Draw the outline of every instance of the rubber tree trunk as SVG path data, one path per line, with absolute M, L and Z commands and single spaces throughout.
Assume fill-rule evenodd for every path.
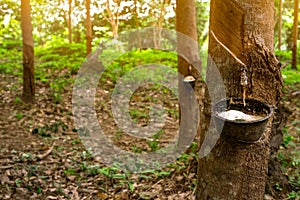
M 197 42 L 197 38 L 198 38 L 197 34 L 196 19 L 196 4 L 194 0 L 177 0 L 176 3 L 176 31 L 180 33 L 185 35 L 195 42 L 195 45 Z M 187 57 L 187 59 L 182 57 L 183 56 L 179 56 L 178 61 L 178 71 L 184 76 L 189 75 L 189 65 L 194 64 L 193 61 L 194 63 L 199 66 L 193 66 L 200 68 L 201 66 L 199 65 L 198 46 L 190 46 L 190 44 L 187 44 L 185 39 L 179 35 L 178 36 L 178 49 L 179 55 L 182 55 Z
M 211 0 L 210 21 L 209 54 L 212 59 L 210 63 L 214 62 L 223 79 L 227 97 L 242 97 L 241 74 L 243 67 L 246 66 L 246 74 L 248 78 L 248 83 L 246 86 L 246 96 L 249 98 L 254 98 L 275 106 L 280 101 L 281 95 L 282 80 L 279 63 L 276 59 L 273 51 L 274 31 L 274 4 L 273 0 L 258 1 L 254 0 Z M 263 199 L 264 195 L 269 156 L 270 126 L 272 119 L 270 119 L 268 127 L 257 142 L 250 144 L 229 141 L 226 137 L 219 137 L 216 144 L 207 149 L 212 149 L 210 153 L 199 160 L 198 167 L 198 183 L 196 193 L 196 200 L 217 199 L 244 200 L 256 200 Z M 210 101 L 206 100 L 204 108 L 204 116 L 201 120 L 202 131 L 201 132 L 201 139 L 205 138 L 210 120 Z M 215 71 L 211 69 L 213 65 L 209 65 L 206 79 L 209 80 L 215 75 Z M 206 98 L 210 97 L 206 90 Z M 213 95 L 213 90 L 209 92 Z
M 199 56 L 197 39 L 196 14 L 196 4 L 195 0 L 176 0 L 176 21 L 177 39 L 178 61 L 179 83 L 179 89 L 180 115 L 180 129 L 179 142 L 181 147 L 186 147 L 191 144 L 197 132 L 198 122 L 199 116 L 198 110 L 199 108 L 196 99 L 192 97 L 193 95 L 197 96 L 197 92 L 191 89 L 191 87 L 187 87 L 183 81 L 184 77 L 188 76 L 192 76 L 199 81 L 201 75 L 197 72 L 201 72 L 201 64 Z
M 72 43 L 72 0 L 68 0 L 68 7 L 69 5 L 68 14 L 68 35 L 69 43 Z
M 92 49 L 92 25 L 90 13 L 90 0 L 86 0 L 86 16 L 87 14 L 86 21 L 86 50 L 88 56 L 91 53 Z
M 295 0 L 294 3 L 294 15 L 293 32 L 293 38 L 292 55 L 292 67 L 293 69 L 297 69 L 297 47 L 298 31 L 298 22 L 299 6 L 299 0 Z
M 23 50 L 23 93 L 22 97 L 24 102 L 27 103 L 33 103 L 34 101 L 35 92 L 34 73 L 34 54 L 33 39 L 32 32 L 31 15 L 30 4 L 30 0 L 21 0 L 21 26 L 22 30 Z

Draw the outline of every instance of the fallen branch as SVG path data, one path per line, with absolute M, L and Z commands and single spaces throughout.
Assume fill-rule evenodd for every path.
M 0 166 L 0 169 L 9 169 L 14 167 L 14 165 L 9 165 L 5 166 Z
M 78 191 L 77 193 L 78 185 L 73 191 L 73 193 L 71 197 L 71 200 L 79 200 Z
M 51 147 L 50 147 L 48 151 L 47 151 L 43 154 L 37 156 L 38 159 L 41 160 L 47 157 L 52 151 L 54 147 L 55 143 L 56 142 L 54 142 Z

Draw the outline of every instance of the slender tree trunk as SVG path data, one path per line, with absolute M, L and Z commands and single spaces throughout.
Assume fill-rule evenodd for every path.
M 176 0 L 176 31 L 180 33 L 185 35 L 195 41 L 195 44 L 197 44 L 197 39 L 196 14 L 196 5 L 194 0 Z M 181 56 L 179 56 L 178 65 L 178 71 L 184 76 L 191 75 L 200 76 L 196 74 L 190 74 L 195 73 L 195 69 L 193 72 L 189 72 L 189 65 L 194 65 L 200 69 L 201 65 L 198 53 L 198 46 L 191 46 L 185 42 L 187 41 L 179 35 L 178 38 L 178 51 L 179 55 L 185 55 L 189 60 L 187 60 Z
M 226 97 L 242 97 L 241 74 L 242 67 L 246 66 L 248 81 L 246 88 L 247 92 L 247 97 L 257 99 L 272 105 L 277 105 L 281 97 L 281 91 L 282 81 L 279 63 L 276 59 L 273 51 L 274 29 L 274 4 L 273 0 L 267 0 L 263 1 L 251 0 L 236 1 L 230 0 L 211 0 L 209 50 L 209 54 L 216 65 L 223 79 L 226 90 Z M 257 142 L 250 144 L 229 141 L 226 137 L 219 138 L 215 146 L 208 147 L 213 150 L 207 156 L 199 160 L 198 169 L 198 183 L 196 195 L 196 199 L 201 200 L 211 199 L 250 200 L 262 200 L 264 196 L 269 155 L 270 127 L 272 120 L 269 120 L 269 125 L 261 138 Z M 204 109 L 204 116 L 201 120 L 202 131 L 201 139 L 205 138 L 205 134 L 208 128 L 210 120 L 210 108 L 209 101 L 206 99 Z M 209 65 L 208 70 L 207 79 L 211 79 L 214 75 L 215 71 L 211 69 L 213 65 Z M 209 91 L 211 95 L 215 91 Z
M 35 92 L 34 73 L 34 52 L 33 41 L 32 30 L 31 17 L 30 0 L 21 0 L 21 25 L 22 29 L 23 49 L 23 101 L 27 103 L 33 103 L 34 101 Z
M 158 28 L 156 33 L 154 34 L 156 34 L 158 43 L 157 44 L 157 48 L 160 49 L 161 33 L 163 25 L 163 23 L 165 19 L 166 9 L 165 7 L 171 3 L 171 1 L 169 0 L 162 0 L 160 3 L 160 11 L 159 16 L 157 22 L 157 26 Z
M 185 83 L 183 82 L 183 78 L 187 76 L 193 76 L 197 81 L 201 79 L 200 78 L 201 64 L 199 56 L 197 39 L 196 16 L 196 7 L 195 0 L 176 0 L 176 21 L 177 39 L 178 61 L 179 83 L 179 89 L 180 115 L 180 130 L 179 141 L 181 146 L 190 145 L 190 141 L 195 138 L 191 138 L 196 135 L 198 124 L 199 115 L 198 110 L 198 105 L 192 97 L 193 93 L 190 89 L 186 87 Z M 197 97 L 197 93 L 195 90 L 195 94 Z
M 86 11 L 87 15 L 86 20 L 86 50 L 88 56 L 91 53 L 92 49 L 92 26 L 90 12 L 90 0 L 86 0 Z
M 112 28 L 113 38 L 116 39 L 118 38 L 118 34 L 119 18 L 119 2 L 116 3 L 116 7 L 115 11 L 116 12 L 112 11 L 111 7 L 110 0 L 106 0 L 106 7 L 108 14 L 108 18 L 107 20 L 110 24 Z
M 279 8 L 278 23 L 278 50 L 281 50 L 281 46 L 282 42 L 281 40 L 282 38 L 281 36 L 282 32 L 281 34 L 282 28 L 282 7 L 283 3 L 282 0 L 279 0 Z
M 138 5 L 137 0 L 134 0 L 134 17 L 137 30 L 138 29 L 140 28 L 139 21 L 138 11 L 138 7 L 137 7 Z M 140 31 L 137 31 L 137 44 L 139 45 L 137 45 L 140 49 L 141 45 L 141 36 Z
M 292 55 L 292 67 L 293 69 L 297 69 L 297 47 L 298 31 L 298 22 L 299 6 L 299 0 L 295 0 L 294 3 L 294 15 L 293 32 L 293 38 Z
M 69 43 L 72 43 L 72 15 L 71 17 L 72 13 L 72 0 L 68 0 L 69 9 L 68 12 L 68 35 Z

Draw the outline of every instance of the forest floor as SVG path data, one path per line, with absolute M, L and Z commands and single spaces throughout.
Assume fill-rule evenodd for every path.
M 197 163 L 195 154 L 192 152 L 180 158 L 171 165 L 166 166 L 159 170 L 153 170 L 140 174 L 123 173 L 117 166 L 106 166 L 90 154 L 83 144 L 74 125 L 72 110 L 72 88 L 66 88 L 58 103 L 48 89 L 48 85 L 37 82 L 36 89 L 36 102 L 34 106 L 30 107 L 22 103 L 20 95 L 22 91 L 20 78 L 12 75 L 0 74 L 0 199 L 12 199 L 16 200 L 33 199 L 71 199 L 75 200 L 96 199 L 193 199 L 195 194 L 196 176 Z M 150 90 L 140 90 L 132 97 L 130 115 L 139 124 L 148 124 L 149 120 L 145 113 L 145 104 L 150 104 L 158 99 L 163 99 L 163 104 L 168 108 L 165 128 L 163 133 L 149 142 L 143 139 L 133 139 L 118 129 L 109 110 L 111 103 L 109 95 L 111 91 L 108 86 L 98 91 L 96 97 L 96 108 L 100 125 L 104 132 L 110 137 L 114 144 L 125 150 L 129 150 L 135 152 L 154 151 L 168 143 L 174 135 L 174 130 L 178 130 L 178 106 L 175 99 L 162 89 Z M 284 105 L 293 113 L 289 116 L 285 132 L 289 135 L 284 137 L 284 144 L 280 149 L 279 156 L 285 168 L 286 175 L 298 173 L 294 166 L 299 166 L 299 163 L 289 164 L 293 162 L 300 162 L 299 153 L 300 101 L 300 84 L 286 86 L 284 93 Z M 284 191 L 277 185 L 278 194 L 286 194 L 279 199 L 287 199 L 292 191 Z M 137 102 L 144 102 L 143 105 Z M 152 99 L 147 99 L 150 95 Z M 295 179 L 300 178 L 295 175 Z

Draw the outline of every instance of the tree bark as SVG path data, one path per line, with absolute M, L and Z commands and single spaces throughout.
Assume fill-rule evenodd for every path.
M 177 41 L 178 61 L 179 83 L 179 89 L 180 115 L 180 129 L 179 142 L 181 147 L 189 145 L 191 141 L 196 134 L 198 125 L 199 113 L 198 114 L 199 108 L 196 99 L 192 98 L 194 92 L 196 97 L 199 89 L 198 85 L 195 86 L 195 90 L 191 90 L 191 88 L 187 87 L 183 81 L 183 78 L 187 76 L 192 76 L 196 79 L 196 83 L 200 81 L 201 63 L 199 56 L 197 39 L 196 14 L 196 5 L 195 0 L 176 0 L 176 19 Z
M 166 10 L 166 6 L 167 6 L 172 2 L 169 0 L 160 0 L 157 5 L 160 9 L 159 15 L 157 21 L 154 22 L 154 25 L 159 29 L 155 29 L 158 30 L 153 32 L 154 36 L 154 45 L 155 49 L 160 49 L 161 36 L 162 26 L 163 28 L 163 23 L 165 19 Z
M 279 63 L 275 58 L 273 45 L 274 35 L 274 4 L 273 0 L 260 1 L 250 0 L 239 1 L 231 0 L 211 0 L 210 23 L 209 54 L 221 75 L 225 86 L 227 97 L 243 97 L 241 81 L 241 71 L 245 65 L 248 82 L 246 86 L 246 97 L 253 98 L 267 103 L 276 106 L 280 100 L 281 94 L 282 81 Z M 230 141 L 225 137 L 220 137 L 215 146 L 209 147 L 213 150 L 205 157 L 200 159 L 198 165 L 198 184 L 196 194 L 196 199 L 200 200 L 213 199 L 232 199 L 240 200 L 242 199 L 253 200 L 263 199 L 264 195 L 269 155 L 270 128 L 272 119 L 270 119 L 267 128 L 262 136 L 257 142 L 250 144 Z M 206 99 L 204 107 L 204 114 L 201 120 L 202 129 L 201 132 L 201 139 L 205 138 L 208 128 L 210 120 L 210 101 Z M 213 65 L 209 65 L 207 72 L 207 80 L 214 76 L 215 71 L 211 69 Z M 208 91 L 206 91 L 206 97 L 208 97 Z M 215 92 L 209 91 L 211 95 Z
M 86 20 L 86 52 L 88 56 L 91 53 L 92 49 L 92 26 L 90 12 L 90 0 L 86 0 L 86 11 L 87 15 Z
M 69 43 L 72 43 L 72 0 L 68 0 L 68 4 L 69 8 L 68 13 L 68 35 Z
M 298 21 L 299 5 L 299 0 L 295 0 L 294 3 L 294 15 L 293 32 L 293 37 L 292 54 L 292 65 L 291 63 L 292 69 L 297 69 L 297 47 L 298 31 Z
M 137 2 L 139 1 L 135 0 L 134 1 L 134 17 L 136 28 L 137 29 L 141 28 L 140 27 L 139 19 L 138 10 L 138 4 Z M 141 36 L 140 31 L 137 31 L 137 47 L 140 48 L 141 48 Z
M 35 92 L 34 73 L 34 54 L 33 41 L 32 30 L 31 17 L 30 0 L 21 0 L 21 25 L 22 29 L 23 49 L 23 93 L 22 97 L 24 102 L 27 103 L 33 103 L 34 101 Z
M 196 5 L 194 0 L 177 0 L 176 3 L 176 31 L 187 36 L 196 42 L 194 43 L 197 44 L 197 39 L 196 14 Z M 185 39 L 178 36 L 178 51 L 179 55 L 183 55 L 187 57 L 189 61 L 184 58 L 181 56 L 179 56 L 178 61 L 178 70 L 183 76 L 190 75 L 189 69 L 189 65 L 196 65 L 192 67 L 198 67 L 199 70 L 201 66 L 200 60 L 198 54 L 198 46 L 190 46 L 190 44 L 187 44 Z M 200 75 L 194 74 L 195 76 L 199 76 Z M 193 62 L 195 63 L 190 63 Z
M 107 20 L 110 24 L 112 28 L 113 38 L 116 39 L 118 38 L 118 34 L 119 20 L 119 3 L 121 2 L 117 1 L 115 4 L 116 8 L 115 9 L 113 9 L 117 11 L 112 11 L 111 7 L 110 0 L 106 0 L 106 7 L 108 14 L 108 18 Z

